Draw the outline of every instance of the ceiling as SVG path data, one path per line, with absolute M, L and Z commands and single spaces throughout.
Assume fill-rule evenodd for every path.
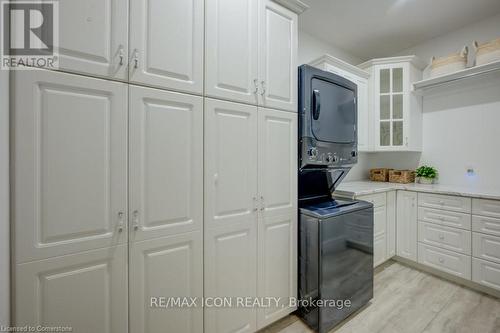
M 494 15 L 500 12 L 500 0 L 301 0 L 311 7 L 299 17 L 299 27 L 307 33 L 344 50 L 361 59 L 389 56 L 430 39 L 452 31 Z

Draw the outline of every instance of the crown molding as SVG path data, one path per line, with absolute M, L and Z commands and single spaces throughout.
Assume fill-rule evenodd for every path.
M 303 2 L 299 0 L 271 0 L 285 7 L 299 15 L 308 9 L 309 9 L 309 6 Z
M 310 62 L 309 65 L 314 66 L 319 66 L 325 63 L 329 64 L 340 69 L 342 69 L 348 72 L 353 73 L 360 77 L 368 79 L 370 77 L 370 73 L 356 66 L 339 59 L 328 54 L 326 54 Z
M 391 64 L 401 62 L 409 62 L 418 68 L 422 70 L 428 65 L 416 56 L 414 55 L 410 55 L 408 56 L 400 56 L 396 57 L 380 58 L 372 59 L 363 63 L 357 66 L 363 69 L 366 69 L 375 65 Z

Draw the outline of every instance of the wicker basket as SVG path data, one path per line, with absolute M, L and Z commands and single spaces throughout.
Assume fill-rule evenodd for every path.
M 389 171 L 393 169 L 381 168 L 377 168 L 375 169 L 371 169 L 370 172 L 370 180 L 373 181 L 384 182 L 388 182 L 389 180 Z
M 411 170 L 390 170 L 389 173 L 389 182 L 396 183 L 411 183 L 415 182 L 415 172 Z
M 468 48 L 466 45 L 461 51 L 457 53 L 453 53 L 445 57 L 438 58 L 434 57 L 431 58 L 431 64 L 430 77 L 434 77 L 443 75 L 465 69 L 467 65 L 468 59 Z
M 492 62 L 496 61 L 500 61 L 500 38 L 496 39 L 487 43 L 481 44 L 475 41 L 473 45 L 476 51 L 476 65 L 481 65 Z

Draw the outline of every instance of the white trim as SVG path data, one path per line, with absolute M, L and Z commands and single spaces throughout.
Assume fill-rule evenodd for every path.
M 314 66 L 319 66 L 325 63 L 332 65 L 338 68 L 354 74 L 360 77 L 367 79 L 370 77 L 370 73 L 354 65 L 348 63 L 342 60 L 332 56 L 328 54 L 326 54 L 310 62 L 309 65 Z
M 9 176 L 9 72 L 6 70 L 0 70 L 0 294 L 2 297 L 0 300 L 0 325 L 6 326 L 10 326 L 10 232 L 9 197 L 10 193 Z
M 299 0 L 271 0 L 281 5 L 299 15 L 308 9 L 309 9 L 309 6 L 303 2 Z
M 455 72 L 431 78 L 419 81 L 414 83 L 413 86 L 415 91 L 420 91 L 433 88 L 439 86 L 449 84 L 457 81 L 488 74 L 496 71 L 500 71 L 500 61 L 490 63 L 472 67 L 468 68 Z
M 410 55 L 408 56 L 404 56 L 384 58 L 380 58 L 372 59 L 363 63 L 357 66 L 363 69 L 366 69 L 375 65 L 393 64 L 403 62 L 409 62 L 419 69 L 423 69 L 428 65 L 420 59 L 414 55 Z

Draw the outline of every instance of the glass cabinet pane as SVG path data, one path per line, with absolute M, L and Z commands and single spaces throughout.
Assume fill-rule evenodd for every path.
M 402 146 L 403 144 L 403 122 L 401 121 L 394 121 L 393 124 L 393 145 L 396 146 Z
M 395 68 L 392 70 L 393 80 L 393 92 L 403 92 L 403 69 L 401 68 Z
M 389 146 L 390 144 L 390 122 L 381 122 L 380 125 L 380 145 L 383 146 Z
M 390 95 L 382 95 L 384 96 L 380 96 L 380 119 L 385 120 L 391 119 L 390 118 Z
M 380 72 L 380 93 L 389 93 L 390 91 L 390 69 L 381 69 Z
M 393 114 L 392 118 L 395 119 L 403 119 L 403 95 L 401 94 L 396 94 L 392 96 L 393 98 Z

